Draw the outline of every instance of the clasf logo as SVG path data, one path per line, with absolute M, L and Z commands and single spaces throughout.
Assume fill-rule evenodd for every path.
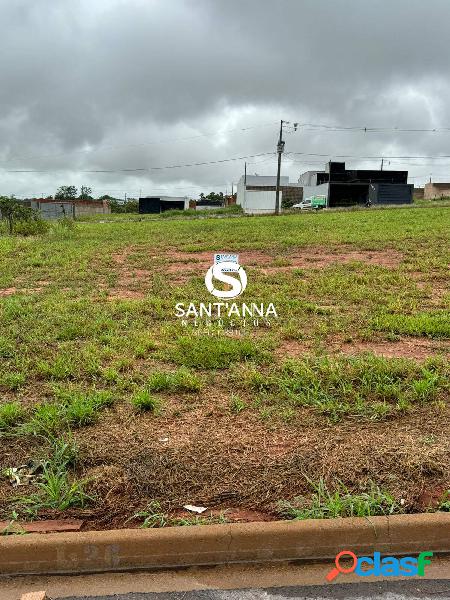
M 246 288 L 247 284 L 247 277 L 244 269 L 239 264 L 238 259 L 238 255 L 234 254 L 214 254 L 214 264 L 208 270 L 205 276 L 205 284 L 209 292 L 214 296 L 218 298 L 235 298 L 241 294 Z M 214 280 L 227 284 L 232 288 L 230 289 L 219 289 L 215 287 Z M 233 275 L 229 275 L 226 273 L 233 273 Z
M 417 558 L 410 556 L 399 558 L 392 556 L 387 556 L 382 558 L 380 552 L 374 552 L 372 557 L 367 556 L 357 557 L 352 551 L 344 550 L 335 555 L 335 567 L 326 575 L 326 580 L 330 582 L 334 580 L 339 573 L 347 574 L 353 572 L 362 577 L 373 576 L 418 576 L 423 577 L 425 573 L 425 566 L 431 564 L 431 559 L 433 552 L 427 551 L 421 552 Z M 345 567 L 340 564 L 340 560 L 344 557 L 349 557 L 353 560 L 351 566 Z

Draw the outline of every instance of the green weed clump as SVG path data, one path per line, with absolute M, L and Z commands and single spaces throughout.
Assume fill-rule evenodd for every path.
M 66 429 L 73 427 L 79 427 L 90 424 L 96 421 L 101 410 L 111 405 L 114 399 L 112 392 L 106 391 L 95 391 L 86 393 L 74 390 L 56 390 L 57 402 L 49 402 L 38 404 L 34 409 L 29 419 L 19 426 L 17 432 L 22 435 L 36 435 L 53 436 Z
M 138 519 L 144 519 L 140 527 L 144 529 L 149 528 L 160 528 L 170 526 L 189 526 L 200 525 L 221 524 L 228 523 L 224 512 L 218 515 L 206 516 L 193 515 L 192 517 L 187 517 L 173 518 L 163 511 L 161 505 L 158 501 L 151 501 L 145 509 L 134 514 L 128 521 Z
M 23 408 L 18 401 L 11 402 L 0 404 L 0 431 L 7 431 L 12 428 L 16 426 L 24 417 L 25 412 Z
M 78 451 L 74 441 L 58 438 L 51 441 L 51 456 L 44 461 L 43 473 L 36 485 L 38 491 L 28 496 L 16 499 L 29 515 L 36 516 L 41 509 L 50 509 L 64 511 L 70 508 L 82 508 L 92 499 L 85 491 L 86 481 L 76 479 L 70 473 L 70 469 L 74 466 Z
M 339 482 L 338 487 L 332 492 L 321 477 L 317 483 L 308 480 L 313 492 L 310 497 L 296 497 L 293 502 L 283 501 L 279 503 L 279 510 L 282 515 L 292 520 L 319 519 L 325 519 L 343 517 L 367 517 L 381 515 L 388 515 L 402 512 L 402 508 L 389 493 L 382 491 L 379 487 L 372 483 L 367 491 L 356 493 L 350 492 L 343 483 Z
M 58 404 L 49 402 L 36 405 L 29 419 L 20 425 L 17 429 L 17 433 L 20 435 L 34 435 L 53 436 L 63 429 L 65 424 L 61 408 Z
M 274 369 L 269 376 L 263 376 L 254 372 L 247 373 L 243 380 L 244 385 L 263 392 L 268 399 L 277 402 L 280 410 L 287 404 L 293 406 L 311 406 L 326 415 L 334 422 L 345 416 L 356 416 L 372 419 L 379 419 L 411 409 L 414 403 L 438 400 L 448 386 L 448 368 L 443 361 L 437 359 L 429 361 L 421 365 L 405 359 L 384 358 L 368 354 L 351 357 L 309 357 L 303 360 L 288 360 L 278 369 Z
M 434 338 L 450 339 L 450 311 L 443 310 L 439 311 L 437 310 L 433 312 L 421 312 L 417 314 L 410 315 L 406 314 L 383 314 L 377 317 L 372 320 L 372 326 L 374 330 L 385 331 L 392 333 L 420 337 L 424 336 Z
M 139 411 L 144 411 L 157 412 L 161 408 L 162 402 L 160 398 L 151 394 L 150 391 L 145 389 L 138 392 L 133 395 L 131 402 L 134 408 Z
M 90 393 L 85 393 L 75 392 L 64 395 L 64 402 L 62 406 L 63 418 L 69 426 L 73 426 L 77 427 L 93 423 L 98 417 L 99 412 L 104 408 L 111 405 L 113 401 L 113 394 L 108 391 L 97 391 Z
M 20 389 L 25 383 L 26 379 L 25 375 L 23 373 L 15 372 L 8 372 L 1 376 L 0 377 L 0 386 L 12 391 L 16 391 Z
M 270 357 L 269 353 L 262 348 L 262 344 L 249 339 L 235 339 L 227 337 L 189 337 L 185 336 L 178 339 L 175 347 L 170 354 L 169 358 L 175 362 L 189 367 L 207 369 L 221 369 L 229 367 L 231 364 L 244 361 L 253 361 L 257 363 L 267 362 Z
M 181 368 L 174 372 L 170 372 L 156 371 L 151 374 L 147 384 L 147 389 L 151 392 L 158 392 L 162 391 L 175 392 L 196 392 L 200 390 L 202 386 L 202 382 L 198 375 L 185 368 Z
M 141 523 L 141 528 L 156 528 L 165 527 L 168 523 L 169 518 L 167 514 L 163 512 L 160 503 L 157 501 L 151 501 L 144 510 L 138 512 L 133 515 L 129 520 L 131 520 L 143 518 L 144 520 L 142 524 Z
M 233 394 L 231 395 L 230 404 L 230 409 L 232 413 L 238 414 L 246 409 L 247 406 L 244 400 L 237 395 Z
M 439 510 L 442 511 L 446 512 L 450 512 L 450 489 L 444 493 L 439 505 Z
M 180 526 L 184 527 L 189 526 L 208 525 L 219 524 L 225 524 L 229 521 L 224 513 L 221 513 L 217 515 L 205 516 L 200 516 L 196 515 L 191 517 L 177 518 L 171 519 L 169 524 L 172 526 Z

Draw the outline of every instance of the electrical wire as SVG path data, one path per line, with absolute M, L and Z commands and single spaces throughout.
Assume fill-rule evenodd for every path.
M 371 160 L 379 160 L 383 159 L 387 160 L 396 159 L 422 159 L 430 160 L 449 159 L 450 155 L 430 156 L 409 156 L 405 155 L 393 156 L 386 155 L 370 156 L 345 155 L 316 153 L 294 152 L 287 152 L 286 155 L 293 155 L 308 156 L 323 157 L 327 158 L 331 157 L 340 158 L 366 159 Z
M 43 155 L 13 156 L 1 162 L 0 164 L 4 164 L 26 160 L 38 160 L 50 158 L 58 158 L 64 156 L 71 155 L 92 153 L 107 150 L 117 150 L 175 143 L 194 140 L 206 137 L 212 137 L 226 133 L 243 132 L 265 127 L 270 127 L 275 125 L 279 122 L 274 121 L 269 123 L 262 123 L 257 125 L 246 127 L 205 133 L 187 137 L 138 143 L 139 144 L 125 144 L 102 146 L 80 150 L 75 150 L 54 154 Z M 382 127 L 354 126 L 345 126 L 310 123 L 298 123 L 295 128 L 289 122 L 284 125 L 285 131 L 292 133 L 301 129 L 304 131 L 351 131 L 374 132 L 412 132 L 419 133 L 430 132 L 434 133 L 441 132 L 450 132 L 450 127 L 422 128 Z
M 58 158 L 64 156 L 75 154 L 82 154 L 106 150 L 119 150 L 129 148 L 145 147 L 155 145 L 168 144 L 194 140 L 206 137 L 212 137 L 227 133 L 238 132 L 244 132 L 258 128 L 271 126 L 275 125 L 275 122 L 271 122 L 243 128 L 238 128 L 213 132 L 209 132 L 183 138 L 176 138 L 169 140 L 162 140 L 150 142 L 145 142 L 136 144 L 118 145 L 102 146 L 81 150 L 74 150 L 56 154 L 35 156 L 12 157 L 0 163 L 3 164 L 25 160 L 36 160 L 50 158 Z
M 272 155 L 276 152 L 266 152 L 257 154 L 210 161 L 194 163 L 160 166 L 156 167 L 136 168 L 110 169 L 76 170 L 79 173 L 125 173 L 158 171 L 159 170 L 183 168 L 201 166 L 205 166 L 222 163 L 242 160 L 263 156 Z M 8 173 L 53 173 L 58 171 L 58 169 L 33 170 L 9 170 L 3 169 L 3 172 Z M 67 170 L 65 169 L 59 169 L 60 170 Z
M 327 131 L 351 131 L 374 132 L 404 132 L 427 133 L 450 132 L 450 127 L 422 128 L 387 127 L 350 126 L 331 125 L 308 123 L 298 123 L 296 128 L 292 125 L 287 125 L 286 129 L 293 131 L 300 129 L 311 131 L 318 131 L 322 130 Z

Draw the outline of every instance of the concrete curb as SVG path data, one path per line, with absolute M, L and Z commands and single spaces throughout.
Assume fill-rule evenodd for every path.
M 0 575 L 91 573 L 232 563 L 289 560 L 311 560 L 330 559 L 343 549 L 351 550 L 357 554 L 368 554 L 376 550 L 386 554 L 417 554 L 423 551 L 450 553 L 450 513 L 442 513 L 401 515 L 385 517 L 273 522 L 183 527 L 141 530 L 118 530 L 0 537 Z

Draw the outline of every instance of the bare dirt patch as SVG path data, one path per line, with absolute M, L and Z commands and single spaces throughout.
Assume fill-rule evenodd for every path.
M 133 300 L 134 299 L 144 299 L 146 295 L 144 292 L 135 290 L 124 289 L 118 288 L 114 288 L 116 289 L 111 290 L 109 294 L 107 299 L 111 301 L 117 299 L 121 299 L 125 300 L 129 299 Z
M 402 259 L 402 255 L 394 250 L 378 251 L 372 251 L 340 250 L 332 251 L 320 248 L 310 248 L 302 252 L 297 252 L 293 254 L 288 254 L 284 257 L 289 264 L 284 266 L 268 266 L 263 269 L 263 272 L 267 273 L 283 271 L 288 271 L 294 268 L 312 269 L 322 268 L 336 264 L 346 264 L 354 262 L 359 262 L 372 265 L 376 265 L 391 268 L 397 267 L 400 263 Z
M 296 357 L 305 355 L 311 353 L 311 345 L 306 342 L 302 341 L 302 342 L 295 340 L 285 340 L 275 349 L 274 353 L 277 358 L 283 360 L 290 357 Z
M 261 272 L 267 274 L 292 270 L 298 268 L 314 269 L 321 268 L 335 264 L 344 264 L 354 262 L 359 262 L 391 268 L 397 267 L 403 258 L 402 254 L 394 250 L 366 251 L 341 248 L 334 250 L 321 247 L 311 247 L 313 248 L 291 250 L 282 255 L 261 251 L 245 250 L 239 253 L 239 263 L 245 267 L 260 267 Z M 182 252 L 170 249 L 165 256 L 167 263 L 164 267 L 164 272 L 177 275 L 178 280 L 182 282 L 204 270 L 213 264 L 213 252 Z
M 449 304 L 450 295 L 450 291 L 448 283 L 448 278 L 444 280 L 437 278 L 436 279 L 430 278 L 425 280 L 422 273 L 408 273 L 412 278 L 416 280 L 416 284 L 419 289 L 423 291 L 426 298 L 426 305 L 436 308 L 443 308 Z
M 0 291 L 0 297 L 5 297 L 10 296 L 16 293 L 18 288 L 12 287 L 8 288 L 2 289 Z
M 394 250 L 356 250 L 351 247 L 326 248 L 319 246 L 302 249 L 290 249 L 281 255 L 277 252 L 269 252 L 257 250 L 245 250 L 238 253 L 240 262 L 245 267 L 258 267 L 259 271 L 265 274 L 270 274 L 280 272 L 289 272 L 294 269 L 315 269 L 322 268 L 336 264 L 346 264 L 354 262 L 359 262 L 391 268 L 398 267 L 404 255 Z M 113 255 L 119 277 L 117 289 L 122 289 L 138 283 L 145 286 L 154 272 L 159 272 L 169 277 L 172 283 L 181 285 L 187 282 L 191 277 L 195 277 L 204 272 L 213 264 L 214 251 L 184 252 L 171 247 L 160 255 L 151 256 L 150 261 L 155 263 L 155 271 L 134 268 L 130 261 L 130 256 L 144 248 L 130 246 Z M 228 252 L 219 250 L 217 252 Z
M 365 342 L 345 344 L 339 346 L 339 351 L 348 354 L 354 354 L 364 352 L 371 352 L 377 355 L 389 357 L 398 357 L 422 360 L 441 354 L 448 354 L 450 351 L 450 342 L 445 340 L 439 341 L 427 339 L 415 338 L 402 338 L 401 340 L 393 342 Z
M 40 284 L 39 287 L 31 288 L 19 288 L 13 287 L 2 289 L 0 289 L 0 297 L 6 297 L 11 296 L 17 294 L 31 294 L 40 292 L 49 282 L 37 282 Z
M 121 299 L 143 299 L 150 284 L 152 275 L 151 271 L 146 269 L 136 268 L 129 262 L 129 256 L 137 249 L 133 247 L 126 247 L 122 252 L 111 255 L 116 265 L 116 270 L 118 277 L 116 286 L 110 292 L 108 296 L 108 300 Z
M 383 356 L 390 358 L 407 358 L 422 361 L 430 357 L 442 354 L 446 355 L 450 353 L 450 341 L 446 340 L 436 340 L 420 338 L 412 338 L 404 337 L 396 341 L 382 341 L 360 342 L 356 341 L 350 342 L 345 342 L 339 339 L 327 340 L 327 346 L 328 350 L 333 353 L 342 353 L 348 355 L 354 355 L 366 352 L 370 352 L 376 355 Z M 300 357 L 311 353 L 313 350 L 312 344 L 305 341 L 289 340 L 285 340 L 279 345 L 275 351 L 275 355 L 280 359 L 285 359 L 291 357 Z

